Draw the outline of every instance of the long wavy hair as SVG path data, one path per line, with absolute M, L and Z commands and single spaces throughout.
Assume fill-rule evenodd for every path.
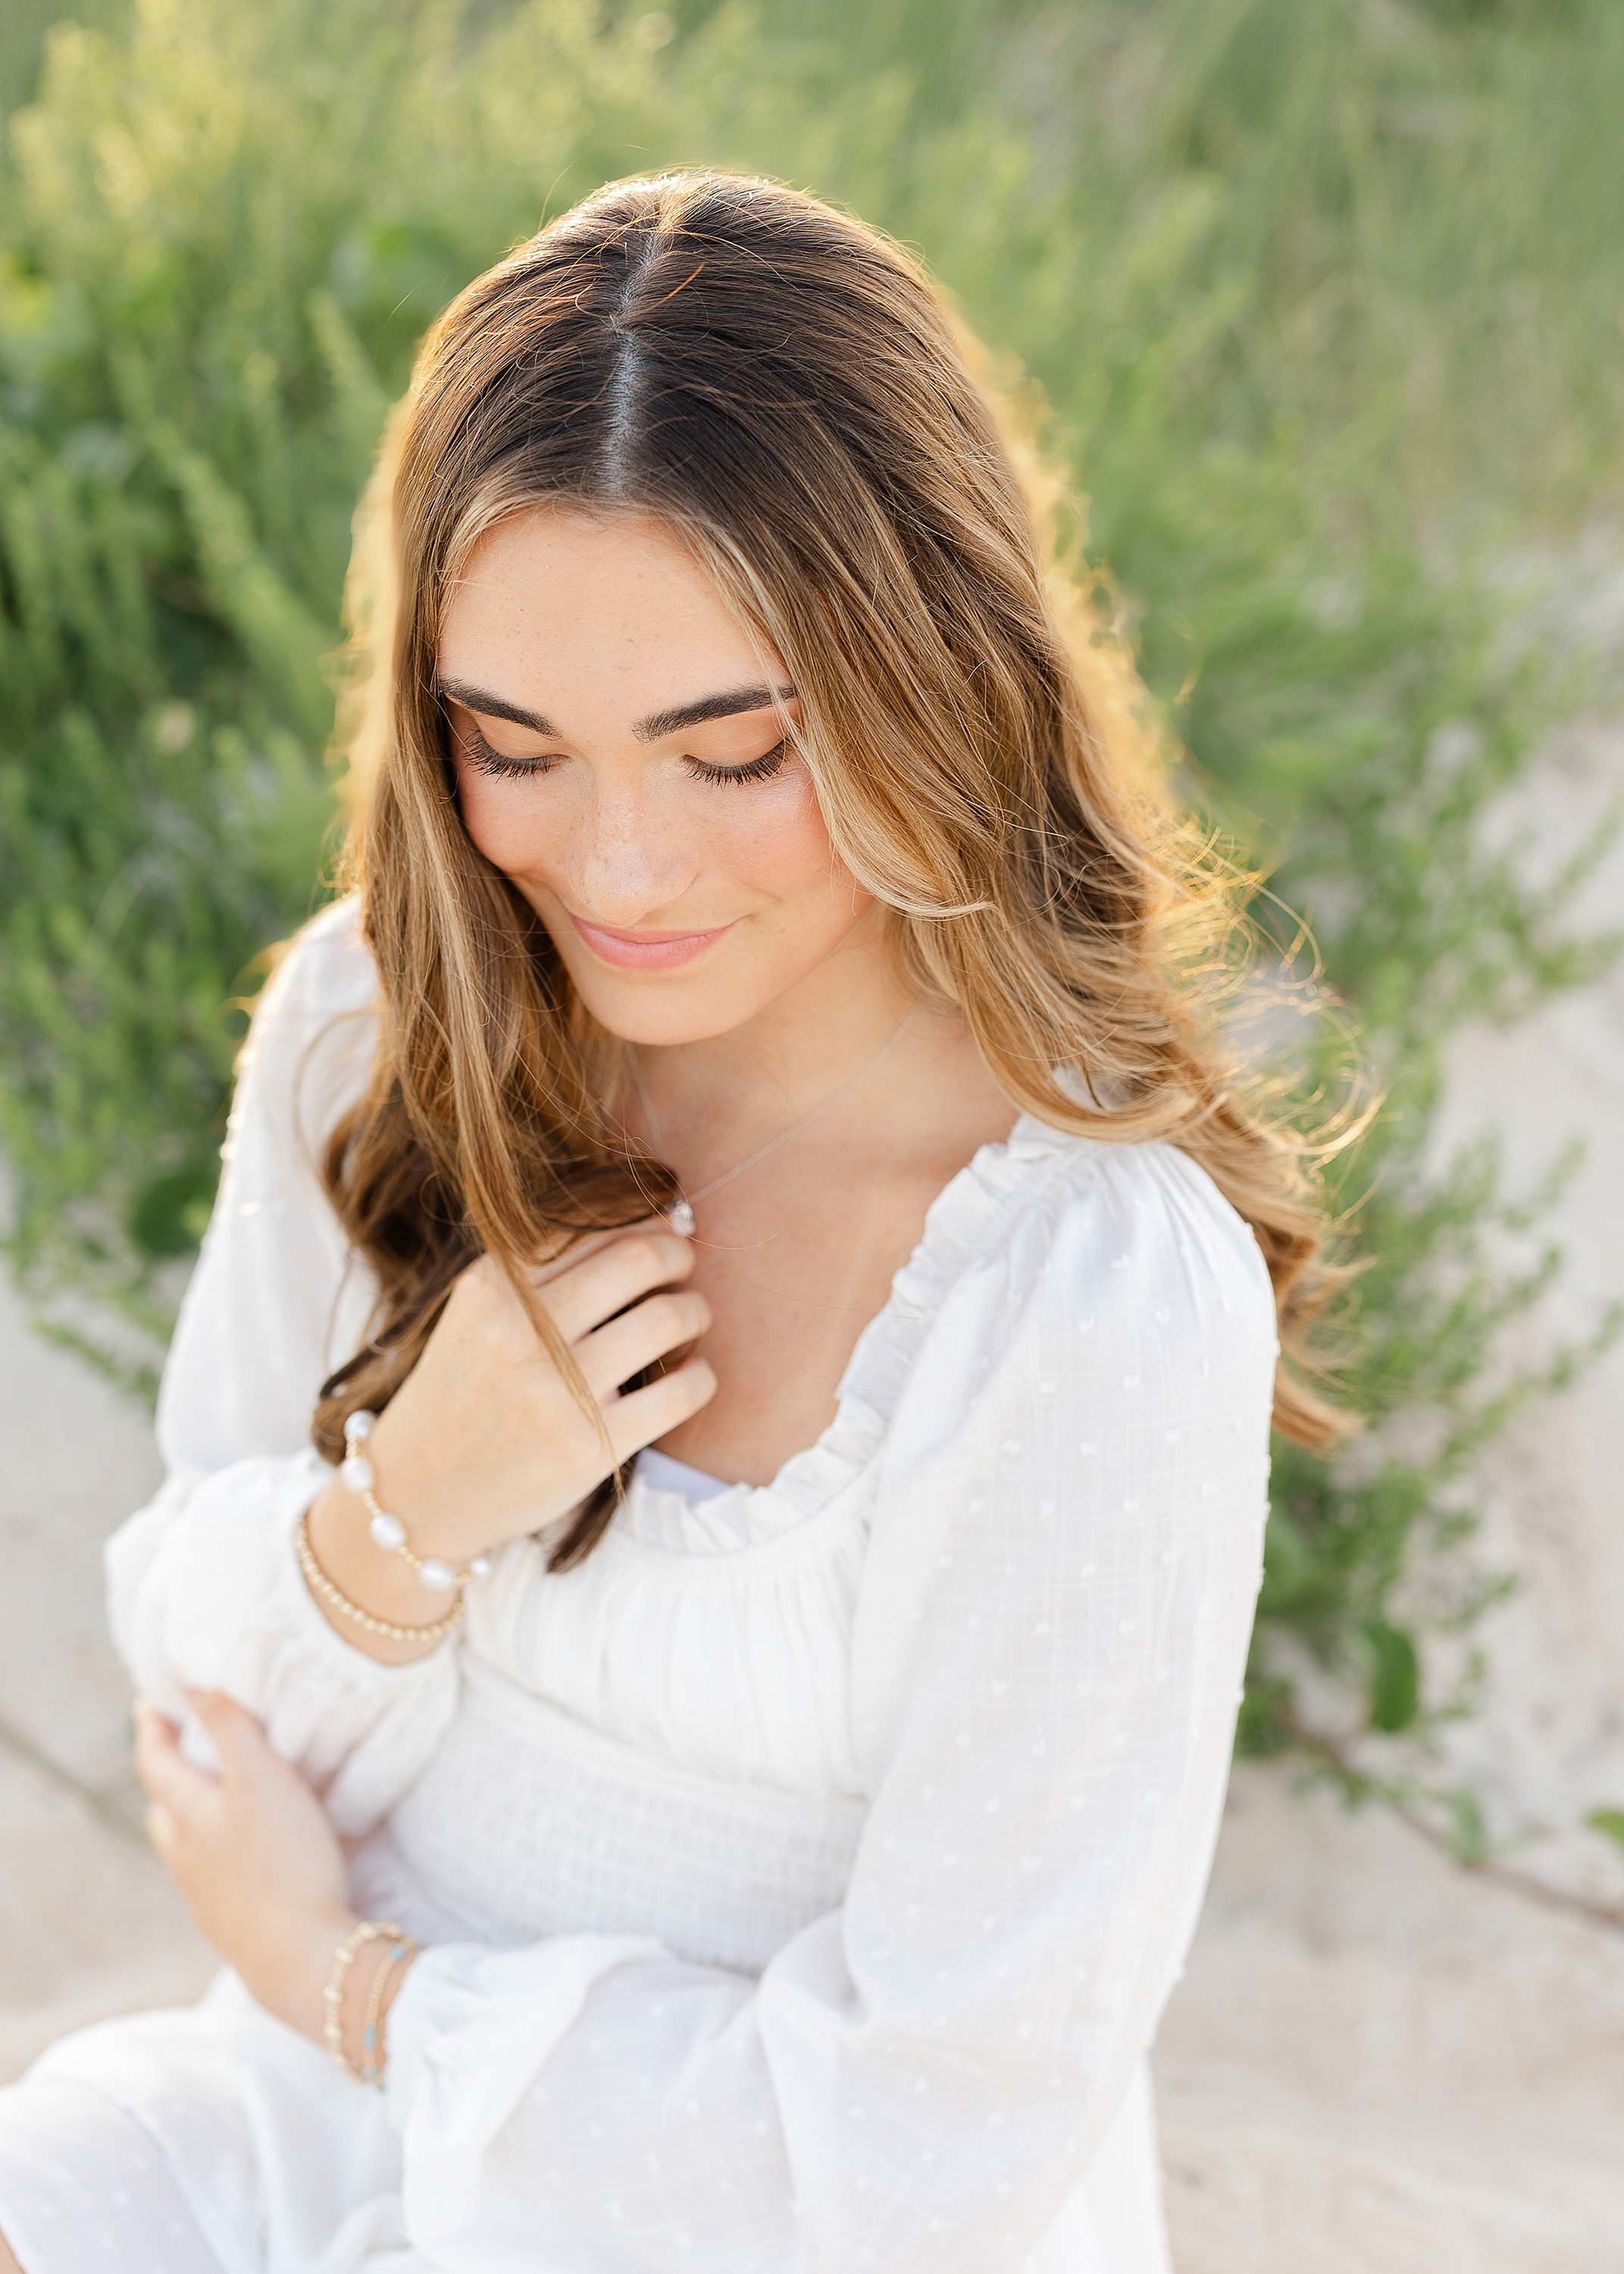
M 657 516 L 685 537 L 742 623 L 782 656 L 801 700 L 802 748 L 837 855 L 886 909 L 909 978 L 960 1009 L 1005 1096 L 1049 1126 L 1118 1144 L 1167 1140 L 1196 1159 L 1252 1227 L 1273 1279 L 1285 1357 L 1277 1382 L 1275 1424 L 1300 1443 L 1327 1446 L 1342 1425 L 1304 1366 L 1304 1336 L 1329 1282 L 1312 1180 L 1290 1135 L 1244 1104 L 1216 1047 L 1200 975 L 1222 966 L 1237 917 L 1230 882 L 1165 809 L 1156 727 L 1123 642 L 1054 565 L 1051 486 L 988 381 L 986 360 L 899 248 L 848 215 L 767 180 L 694 171 L 611 184 L 554 222 L 467 288 L 427 336 L 364 510 L 350 596 L 353 671 L 345 722 L 354 817 L 347 861 L 381 982 L 382 1028 L 370 1088 L 331 1137 L 324 1170 L 334 1207 L 381 1290 L 368 1341 L 324 1388 L 313 1437 L 335 1457 L 347 1412 L 384 1405 L 417 1359 L 459 1271 L 486 1253 L 526 1291 L 525 1264 L 581 1230 L 633 1222 L 676 1196 L 671 1171 L 628 1150 L 613 1114 L 620 1047 L 586 1013 L 544 927 L 515 886 L 475 848 L 460 817 L 435 671 L 447 598 L 481 537 L 506 516 L 546 502 Z M 603 1534 L 619 1488 L 612 1477 L 553 1550 L 555 1568 L 580 1561 Z M 568 1373 L 573 1366 L 534 1302 L 531 1314 Z

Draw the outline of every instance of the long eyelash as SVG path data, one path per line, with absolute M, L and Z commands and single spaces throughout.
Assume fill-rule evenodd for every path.
M 713 785 L 744 784 L 769 779 L 781 771 L 790 750 L 787 737 L 759 757 L 737 768 L 716 768 L 693 759 L 686 760 L 692 779 Z M 513 779 L 532 778 L 550 772 L 558 761 L 553 757 L 508 758 L 495 751 L 477 729 L 465 745 L 471 762 L 481 772 L 490 777 Z
M 509 779 L 527 779 L 551 771 L 556 760 L 547 757 L 523 759 L 504 757 L 492 748 L 482 734 L 477 728 L 470 739 L 469 756 L 477 769 L 489 776 Z
M 694 759 L 684 761 L 691 770 L 691 779 L 716 785 L 740 784 L 771 779 L 782 769 L 789 752 L 789 742 L 787 737 L 758 758 L 736 768 L 715 768 Z

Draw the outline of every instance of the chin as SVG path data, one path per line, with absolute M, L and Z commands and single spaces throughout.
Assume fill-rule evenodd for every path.
M 727 1033 L 752 1018 L 794 983 L 792 977 L 782 987 L 740 984 L 720 973 L 703 976 L 681 972 L 644 973 L 625 979 L 596 969 L 583 970 L 565 958 L 573 982 L 586 1009 L 604 1029 L 625 1042 L 651 1046 L 676 1046 L 700 1042 Z

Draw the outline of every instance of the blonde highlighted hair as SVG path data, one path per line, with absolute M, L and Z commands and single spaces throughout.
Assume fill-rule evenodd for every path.
M 350 860 L 383 986 L 386 1015 L 371 1089 L 335 1133 L 325 1165 L 335 1206 L 381 1282 L 374 1334 L 323 1392 L 315 1440 L 335 1454 L 349 1410 L 382 1404 L 415 1363 L 458 1270 L 489 1252 L 520 1282 L 526 1261 L 573 1231 L 635 1220 L 675 1195 L 670 1171 L 628 1155 L 609 1115 L 619 1046 L 589 1018 L 535 912 L 470 842 L 459 815 L 435 676 L 446 600 L 482 534 L 508 515 L 545 501 L 656 516 L 684 535 L 741 620 L 784 659 L 801 703 L 800 738 L 838 855 L 891 913 L 899 954 L 915 981 L 960 1008 L 1006 1097 L 1049 1125 L 1112 1142 L 1171 1141 L 1198 1161 L 1252 1228 L 1274 1283 L 1284 1351 L 1274 1419 L 1298 1442 L 1328 1445 L 1343 1425 L 1303 1370 L 1304 1336 L 1330 1279 L 1313 1186 L 1296 1143 L 1244 1104 L 1216 1051 L 1202 987 L 1237 920 L 1225 876 L 1169 817 L 1158 794 L 1158 739 L 1124 645 L 1055 571 L 1037 463 L 996 412 L 981 358 L 912 262 L 883 236 L 808 197 L 761 180 L 704 172 L 618 183 L 589 198 L 468 287 L 428 335 L 381 463 L 350 593 L 357 671 L 348 716 L 354 813 Z M 554 1562 L 589 1553 L 613 1508 L 613 1481 L 581 1514 Z

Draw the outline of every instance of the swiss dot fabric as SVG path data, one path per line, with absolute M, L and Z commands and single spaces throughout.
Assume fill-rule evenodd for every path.
M 431 1942 L 393 2008 L 387 2094 L 353 2089 L 227 1977 L 195 2013 L 138 2016 L 69 2038 L 0 2100 L 0 2222 L 29 2274 L 397 2274 L 430 2266 L 475 2274 L 1166 2274 L 1145 2054 L 1190 1938 L 1211 1856 L 1259 1572 L 1275 1328 L 1267 1277 L 1248 1228 L 1177 1150 L 1086 1143 L 1026 1119 L 951 1181 L 846 1373 L 836 1422 L 768 1487 L 698 1493 L 652 1462 L 587 1563 L 556 1576 L 528 1540 L 502 1549 L 458 1639 L 416 1668 L 380 1668 L 327 1625 L 303 1587 L 289 1535 L 327 1472 L 307 1444 L 316 1385 L 357 1343 L 371 1301 L 311 1165 L 324 1133 L 366 1073 L 374 980 L 348 903 L 320 917 L 286 960 L 256 1022 L 232 1119 L 224 1184 L 166 1375 L 159 1425 L 169 1480 L 110 1544 L 113 1628 L 138 1686 L 177 1713 L 183 1683 L 231 1690 L 316 1783 L 353 1849 L 357 1906 L 398 1917 Z

